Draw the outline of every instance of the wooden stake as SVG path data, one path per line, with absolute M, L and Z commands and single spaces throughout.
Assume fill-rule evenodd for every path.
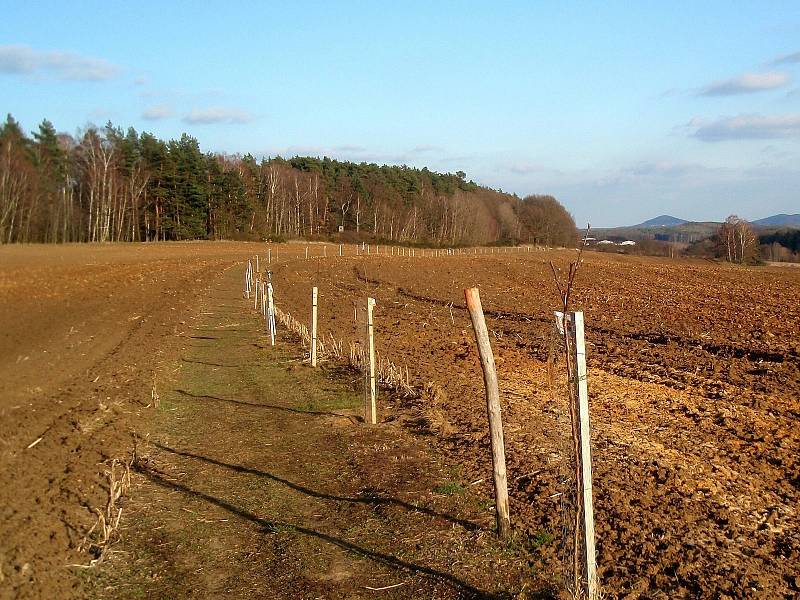
M 268 257 L 268 265 L 271 264 L 271 248 L 268 248 L 267 259 Z
M 260 271 L 259 266 L 259 256 L 257 255 L 255 257 L 256 267 L 256 271 L 257 275 Z
M 254 310 L 258 310 L 258 297 L 259 293 L 260 281 L 256 280 L 254 288 Z
M 376 303 L 374 298 L 367 298 L 367 329 L 369 356 L 369 403 L 367 413 L 365 420 L 371 424 L 376 424 L 377 420 L 376 397 L 376 366 L 374 336 L 373 307 Z
M 250 292 L 252 284 L 252 264 L 249 259 L 246 271 L 245 280 L 245 290 L 246 298 L 250 300 Z
M 305 256 L 306 260 L 308 259 L 309 255 L 309 250 L 307 246 L 305 249 Z
M 578 417 L 579 453 L 577 457 L 579 474 L 577 499 L 579 513 L 582 518 L 583 550 L 581 557 L 584 569 L 584 597 L 588 600 L 598 600 L 598 586 L 596 570 L 595 537 L 593 515 L 592 471 L 590 439 L 590 428 L 585 341 L 584 336 L 584 316 L 582 312 L 577 311 L 569 314 L 567 325 L 569 327 L 574 349 L 576 398 L 578 405 L 577 413 Z
M 311 367 L 317 367 L 317 311 L 318 291 L 318 287 L 312 287 L 312 328 L 311 351 Z
M 511 532 L 504 444 L 499 395 L 499 389 L 494 360 L 479 294 L 478 288 L 470 288 L 465 290 L 466 303 L 472 322 L 484 377 L 491 447 L 496 504 L 496 518 L 499 537 L 504 540 L 509 539 Z
M 323 257 L 326 258 L 327 258 L 327 245 L 323 246 Z
M 343 248 L 342 244 L 339 244 L 339 255 L 340 257 L 343 256 Z
M 275 320 L 275 314 L 273 296 L 273 289 L 270 281 L 267 285 L 267 300 L 268 304 L 267 308 L 268 314 L 268 324 L 271 340 L 271 345 L 275 346 L 275 335 L 276 331 Z

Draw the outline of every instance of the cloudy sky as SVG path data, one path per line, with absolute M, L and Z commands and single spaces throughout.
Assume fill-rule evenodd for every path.
M 476 182 L 519 194 L 546 193 L 557 195 L 579 222 L 602 226 L 630 224 L 664 213 L 695 220 L 720 220 L 732 212 L 751 220 L 779 212 L 800 213 L 800 1 L 787 2 L 404 2 L 393 5 L 381 2 L 137 2 L 28 3 L 0 0 L 0 110 L 11 113 L 29 131 L 46 117 L 61 131 L 73 133 L 90 123 L 130 126 L 167 138 L 190 132 L 205 150 L 273 155 L 312 154 L 360 161 L 402 163 L 445 171 L 463 170 Z

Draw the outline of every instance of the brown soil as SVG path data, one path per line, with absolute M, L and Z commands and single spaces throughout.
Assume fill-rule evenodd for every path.
M 129 245 L 5 246 L 0 249 L 0 464 L 4 484 L 0 489 L 2 533 L 0 537 L 0 596 L 19 598 L 63 598 L 74 594 L 80 583 L 64 565 L 89 562 L 90 557 L 75 550 L 96 519 L 95 508 L 103 508 L 108 498 L 104 473 L 106 461 L 131 452 L 131 428 L 142 422 L 142 413 L 150 402 L 155 371 L 174 350 L 171 334 L 179 332 L 200 291 L 243 251 L 230 244 L 177 244 L 173 245 Z
M 354 257 L 301 260 L 303 246 L 283 247 L 273 275 L 279 307 L 306 321 L 311 284 L 319 287 L 322 334 L 358 342 L 363 328 L 353 320 L 354 304 L 376 296 L 378 349 L 382 355 L 409 368 L 413 384 L 430 392 L 412 400 L 381 396 L 381 426 L 369 429 L 341 417 L 296 415 L 298 397 L 274 401 L 259 391 L 271 382 L 243 388 L 244 374 L 192 328 L 247 322 L 236 349 L 287 362 L 292 357 L 253 345 L 258 319 L 241 302 L 222 319 L 208 303 L 218 292 L 227 304 L 241 282 L 241 259 L 255 249 L 254 244 L 179 244 L 147 246 L 0 248 L 0 377 L 4 392 L 0 410 L 0 466 L 8 483 L 0 490 L 3 524 L 0 591 L 11 597 L 62 597 L 108 586 L 108 596 L 133 597 L 141 590 L 182 590 L 178 596 L 263 595 L 295 586 L 310 597 L 372 597 L 365 588 L 405 582 L 385 593 L 407 598 L 522 591 L 521 565 L 528 559 L 537 567 L 526 589 L 542 590 L 563 572 L 561 503 L 565 422 L 562 406 L 549 395 L 546 361 L 551 343 L 551 313 L 557 306 L 547 260 L 565 266 L 572 253 L 539 252 L 433 258 Z M 600 578 L 608 598 L 794 598 L 800 591 L 800 538 L 797 509 L 800 486 L 800 309 L 800 273 L 796 269 L 727 267 L 708 263 L 627 258 L 589 253 L 579 275 L 575 307 L 586 312 Z M 481 379 L 462 289 L 479 283 L 499 367 L 514 524 L 530 550 L 500 551 L 485 532 L 490 528 L 490 466 Z M 106 500 L 102 461 L 130 453 L 132 428 L 150 436 L 123 521 L 124 538 L 114 549 L 135 553 L 134 567 L 125 567 L 122 553 L 110 555 L 106 563 L 130 577 L 120 581 L 107 566 L 86 578 L 63 566 L 92 558 L 74 551 Z M 307 370 L 285 371 L 279 388 L 314 390 L 340 384 L 307 379 Z M 154 372 L 163 401 L 161 409 L 149 408 Z M 253 442 L 276 435 L 291 453 Z M 449 479 L 469 494 L 435 494 Z M 404 504 L 361 502 L 376 495 Z M 389 523 L 368 536 L 365 523 Z M 280 565 L 255 578 L 250 574 L 267 564 Z M 355 376 L 329 370 L 338 382 Z M 224 569 L 207 558 L 227 557 Z M 350 457 L 339 473 L 338 454 Z M 475 531 L 446 517 L 480 526 Z M 190 389 L 182 376 L 203 384 Z M 500 559 L 505 570 L 488 570 Z
M 797 509 L 800 492 L 800 309 L 800 275 L 795 269 L 739 268 L 698 261 L 667 261 L 588 253 L 578 279 L 575 307 L 586 311 L 599 573 L 609 597 L 796 597 L 800 588 L 800 536 Z M 276 269 L 276 295 L 283 308 L 304 316 L 312 282 L 320 287 L 320 320 L 324 334 L 358 341 L 361 327 L 354 322 L 353 301 L 368 295 L 377 298 L 378 351 L 408 368 L 417 386 L 434 381 L 442 391 L 435 406 L 421 403 L 443 415 L 454 434 L 436 436 L 437 443 L 464 464 L 469 478 L 486 478 L 489 466 L 481 377 L 462 289 L 479 284 L 499 367 L 515 526 L 533 537 L 545 532 L 558 541 L 563 528 L 559 479 L 563 473 L 564 435 L 569 426 L 561 406 L 550 397 L 546 363 L 552 340 L 552 311 L 558 305 L 548 261 L 564 268 L 575 253 L 539 252 L 433 258 L 352 258 L 334 263 L 311 260 Z M 548 571 L 559 572 L 564 566 L 557 542 L 544 550 Z M 420 406 L 414 404 L 384 408 L 385 419 Z

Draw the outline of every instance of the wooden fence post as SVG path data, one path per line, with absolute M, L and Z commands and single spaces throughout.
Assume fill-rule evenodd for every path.
M 318 292 L 318 287 L 312 287 L 312 310 L 311 353 L 310 359 L 312 368 L 317 366 L 317 314 Z
M 305 250 L 305 259 L 307 260 L 309 256 L 309 249 L 306 245 Z
M 369 403 L 365 420 L 371 424 L 376 424 L 377 420 L 376 395 L 376 364 L 374 338 L 374 332 L 373 309 L 376 303 L 374 298 L 367 298 L 367 330 L 369 357 Z
M 275 318 L 275 313 L 273 297 L 273 290 L 271 282 L 267 282 L 267 302 L 268 320 L 268 324 L 271 340 L 271 345 L 275 346 L 275 335 L 276 331 Z
M 339 256 L 342 257 L 343 255 L 343 249 L 342 244 L 339 244 Z
M 260 281 L 261 280 L 257 279 L 256 280 L 254 288 L 254 310 L 258 310 L 258 303 L 259 293 Z
M 575 398 L 578 405 L 576 413 L 578 417 L 577 429 L 578 435 L 578 456 L 576 456 L 579 476 L 577 480 L 577 496 L 579 516 L 582 520 L 582 553 L 581 560 L 584 570 L 582 582 L 585 586 L 583 593 L 586 600 L 598 600 L 598 585 L 596 569 L 595 536 L 593 516 L 592 471 L 591 455 L 586 356 L 584 333 L 584 316 L 582 312 L 577 311 L 569 314 L 566 324 L 572 341 L 575 370 Z
M 470 288 L 465 290 L 466 303 L 472 322 L 484 377 L 491 446 L 496 505 L 496 518 L 499 537 L 504 540 L 509 539 L 511 532 L 504 444 L 499 396 L 499 389 L 494 360 L 479 294 L 478 288 Z
M 246 269 L 245 280 L 245 294 L 247 299 L 250 300 L 250 292 L 252 285 L 252 263 L 248 258 L 248 264 Z

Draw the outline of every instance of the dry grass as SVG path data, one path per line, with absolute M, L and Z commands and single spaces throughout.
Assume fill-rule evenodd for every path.
M 376 354 L 376 376 L 378 384 L 383 388 L 396 391 L 407 397 L 413 397 L 418 395 L 418 391 L 411 385 L 408 368 L 399 366 L 387 358 Z M 282 325 L 299 339 L 304 349 L 310 348 L 311 342 L 311 336 L 306 325 L 296 319 L 289 313 L 275 306 L 275 315 Z M 344 343 L 329 333 L 327 338 L 321 335 L 317 341 L 317 354 L 320 360 L 343 361 L 344 357 L 343 349 Z M 365 348 L 360 343 L 350 342 L 349 347 L 348 365 L 359 371 L 366 372 L 370 363 Z
M 91 568 L 102 562 L 109 548 L 118 537 L 118 530 L 123 508 L 117 506 L 118 501 L 129 491 L 131 483 L 131 476 L 130 472 L 134 458 L 127 462 L 119 459 L 112 459 L 105 473 L 108 484 L 108 499 L 104 510 L 97 508 L 92 509 L 97 515 L 97 519 L 78 546 L 78 552 L 86 552 L 95 557 L 87 565 L 69 565 L 84 568 Z

